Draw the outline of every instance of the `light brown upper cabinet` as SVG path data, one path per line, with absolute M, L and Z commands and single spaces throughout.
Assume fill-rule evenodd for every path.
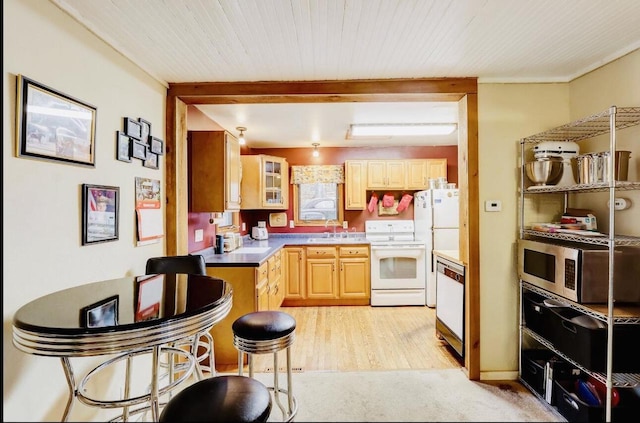
M 411 159 L 406 161 L 406 189 L 414 189 L 419 190 L 426 189 L 430 186 L 428 183 L 429 179 L 436 179 L 439 177 L 447 177 L 447 159 Z
M 367 160 L 345 160 L 345 210 L 364 210 L 366 206 L 366 188 L 367 166 Z
M 244 155 L 240 156 L 243 170 L 241 188 L 241 209 L 245 210 L 266 209 L 279 209 L 286 210 L 288 207 L 288 185 L 289 177 L 288 173 L 289 169 L 288 163 L 285 158 L 260 154 L 258 155 Z
M 238 140 L 232 135 L 225 131 L 189 131 L 191 155 L 191 177 L 190 186 L 191 192 L 190 199 L 192 212 L 220 212 L 236 210 L 240 210 L 240 185 L 242 169 L 240 159 L 240 148 Z
M 367 189 L 405 189 L 405 168 L 404 161 L 400 160 L 368 160 L 367 165 Z

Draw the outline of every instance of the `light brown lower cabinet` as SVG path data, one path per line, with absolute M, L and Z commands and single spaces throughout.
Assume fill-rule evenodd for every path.
M 288 306 L 350 305 L 368 305 L 370 301 L 370 268 L 369 245 L 341 245 L 337 246 L 285 247 L 285 272 L 286 290 L 283 305 Z

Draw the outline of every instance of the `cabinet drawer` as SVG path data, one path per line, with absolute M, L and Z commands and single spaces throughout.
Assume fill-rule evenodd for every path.
M 335 247 L 307 247 L 307 258 L 335 258 L 337 254 Z
M 340 257 L 369 257 L 369 248 L 366 246 L 343 246 L 339 248 L 339 253 Z
M 256 279 L 258 282 L 268 278 L 268 273 L 269 267 L 268 262 L 263 264 L 257 268 L 257 275 Z

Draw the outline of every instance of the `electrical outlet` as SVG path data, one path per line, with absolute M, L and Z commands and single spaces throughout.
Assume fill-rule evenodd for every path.
M 294 220 L 290 220 L 289 223 L 289 228 L 293 228 L 295 227 Z
M 342 224 L 343 229 L 348 229 L 348 221 L 343 221 Z
M 241 227 L 241 231 L 244 232 L 246 231 L 246 223 L 244 222 L 242 222 Z
M 199 242 L 203 241 L 204 237 L 204 233 L 203 229 L 196 229 L 195 231 L 194 240 L 195 242 Z

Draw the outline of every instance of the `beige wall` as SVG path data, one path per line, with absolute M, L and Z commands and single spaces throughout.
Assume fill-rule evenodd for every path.
M 141 176 L 164 180 L 163 159 L 161 171 L 145 168 L 138 159 L 129 164 L 115 160 L 115 131 L 122 129 L 122 117 L 144 118 L 152 123 L 152 134 L 164 138 L 166 88 L 98 39 L 48 1 L 32 0 L 4 0 L 3 5 L 4 16 L 3 75 L 3 243 L 3 421 L 54 421 L 60 419 L 65 405 L 67 388 L 59 359 L 30 356 L 19 351 L 11 343 L 11 319 L 16 310 L 25 303 L 47 293 L 94 281 L 144 273 L 146 259 L 164 252 L 164 243 L 136 247 L 134 239 L 134 177 Z M 59 163 L 32 160 L 15 156 L 15 110 L 16 74 L 21 74 L 97 107 L 96 155 L 95 168 L 86 168 Z M 80 185 L 84 183 L 120 186 L 120 220 L 118 241 L 81 247 Z M 77 405 L 71 416 L 71 420 L 95 419 L 95 410 Z M 77 359 L 78 375 L 83 376 L 91 359 Z
M 481 379 L 510 379 L 518 375 L 518 291 L 515 248 L 518 226 L 517 220 L 519 144 L 521 138 L 606 110 L 610 105 L 627 106 L 640 106 L 640 49 L 567 84 L 479 84 L 479 139 L 480 211 Z M 633 151 L 629 180 L 640 180 L 640 126 L 618 131 L 619 148 Z M 635 206 L 616 215 L 616 233 L 640 236 L 640 226 L 637 221 L 640 193 L 628 191 L 623 196 L 632 199 Z M 573 207 L 591 207 L 596 213 L 600 230 L 608 231 L 608 214 L 606 193 L 582 195 L 586 200 L 572 203 Z M 608 136 L 598 142 L 579 144 L 583 152 L 607 150 Z M 502 212 L 484 212 L 485 200 L 502 200 Z
M 517 236 L 517 192 L 519 181 L 519 140 L 523 137 L 565 123 L 569 117 L 569 90 L 567 84 L 478 84 L 479 153 L 480 245 L 480 305 L 481 379 L 513 379 L 517 376 L 518 360 L 518 286 L 515 277 L 515 243 Z M 488 200 L 501 200 L 502 212 L 484 212 L 484 203 Z

